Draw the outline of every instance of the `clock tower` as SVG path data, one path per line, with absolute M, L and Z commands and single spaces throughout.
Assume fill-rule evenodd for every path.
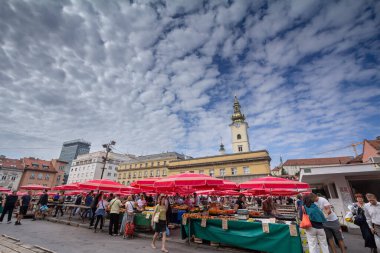
M 233 153 L 251 152 L 250 151 L 250 147 L 248 135 L 248 125 L 245 121 L 245 116 L 241 113 L 240 108 L 241 107 L 238 100 L 236 96 L 235 96 L 233 108 L 234 108 L 234 112 L 232 116 L 231 115 L 232 123 L 230 124 L 232 139 L 232 145 Z

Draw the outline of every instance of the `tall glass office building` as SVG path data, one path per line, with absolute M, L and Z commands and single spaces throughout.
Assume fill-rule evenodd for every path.
M 67 141 L 63 143 L 62 149 L 60 155 L 59 160 L 62 161 L 68 162 L 68 163 L 65 169 L 64 182 L 66 184 L 67 180 L 71 165 L 72 161 L 77 158 L 78 155 L 87 154 L 90 152 L 91 143 L 86 141 L 82 139 L 77 139 L 75 140 Z

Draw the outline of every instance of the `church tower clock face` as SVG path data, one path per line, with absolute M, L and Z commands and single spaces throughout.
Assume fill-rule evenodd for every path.
M 245 115 L 241 112 L 240 108 L 241 108 L 238 100 L 236 96 L 235 97 L 234 104 L 233 106 L 234 112 L 232 116 L 231 115 L 232 124 L 230 125 L 232 138 L 232 143 L 233 153 L 250 152 L 250 149 L 248 133 L 248 125 L 245 121 Z

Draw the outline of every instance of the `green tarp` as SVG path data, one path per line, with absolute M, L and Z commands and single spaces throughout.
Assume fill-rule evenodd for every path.
M 146 219 L 146 215 L 144 215 L 140 213 L 136 213 L 134 218 L 134 222 L 136 227 L 136 229 L 141 230 L 151 230 L 151 217 L 148 219 Z
M 263 233 L 262 224 L 258 222 L 232 221 L 228 221 L 228 230 L 222 230 L 222 220 L 207 220 L 207 227 L 201 227 L 201 219 L 191 219 L 190 224 L 190 234 L 202 239 L 227 245 L 271 253 L 289 253 L 287 252 L 296 253 L 302 253 L 302 247 L 298 229 L 297 227 L 298 236 L 290 236 L 289 226 L 285 224 L 269 224 L 270 233 Z M 182 239 L 184 239 L 188 236 L 189 228 L 189 219 L 187 225 L 182 226 Z

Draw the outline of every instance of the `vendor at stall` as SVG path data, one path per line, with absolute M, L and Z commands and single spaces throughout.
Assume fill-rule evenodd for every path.
M 144 210 L 147 204 L 147 203 L 143 194 L 142 193 L 137 201 L 137 210 L 142 211 Z
M 274 216 L 277 212 L 275 204 L 271 196 L 268 196 L 266 200 L 264 200 L 262 204 L 262 208 L 264 212 L 264 215 L 269 216 Z
M 239 195 L 238 199 L 235 203 L 234 208 L 236 212 L 239 209 L 246 209 L 246 200 L 244 195 L 242 194 L 240 195 Z

